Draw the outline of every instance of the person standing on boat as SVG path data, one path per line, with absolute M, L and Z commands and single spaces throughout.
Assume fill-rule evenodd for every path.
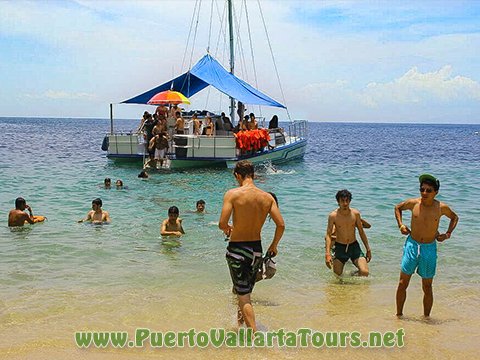
M 155 125 L 151 114 L 147 114 L 147 118 L 144 124 L 145 137 L 146 143 L 146 149 L 149 155 L 150 159 L 153 159 L 153 155 L 154 155 L 153 151 L 151 152 L 148 151 L 149 149 L 148 147 L 149 143 L 153 136 L 153 129 Z
M 149 149 L 154 151 L 154 159 L 156 167 L 163 167 L 163 163 L 165 159 L 165 155 L 169 145 L 168 137 L 166 132 L 162 132 L 154 136 L 151 140 L 149 144 Z M 152 162 L 150 160 L 149 164 Z
M 239 186 L 226 192 L 219 222 L 219 227 L 227 237 L 229 241 L 226 253 L 226 258 L 233 284 L 233 291 L 238 297 L 238 318 L 239 324 L 245 322 L 248 327 L 256 331 L 255 315 L 253 309 L 250 296 L 252 292 L 258 270 L 262 263 L 261 231 L 267 217 L 269 214 L 276 226 L 274 237 L 267 251 L 273 258 L 278 252 L 277 247 L 285 229 L 285 224 L 279 209 L 273 197 L 268 193 L 256 187 L 254 183 L 254 166 L 248 159 L 237 162 L 233 173 Z M 228 223 L 232 215 L 233 225 Z
M 168 116 L 168 108 L 163 104 L 161 105 L 159 105 L 156 109 L 157 118 L 160 119 L 162 115 L 165 120 Z
M 175 115 L 176 116 L 175 133 L 178 134 L 184 134 L 185 121 L 181 115 L 181 112 L 177 111 Z
M 157 116 L 157 121 L 152 131 L 152 135 L 154 136 L 167 131 L 166 120 L 163 114 L 161 114 Z
M 147 120 L 147 116 L 149 115 L 148 111 L 145 111 L 143 115 L 140 123 L 138 129 L 137 127 L 136 133 L 141 133 L 143 130 L 145 121 Z
M 200 131 L 201 126 L 200 122 L 196 113 L 195 112 L 192 116 L 193 126 L 193 134 L 196 135 L 200 135 L 201 133 L 201 129 Z
M 169 111 L 168 117 L 167 120 L 167 129 L 169 137 L 172 138 L 175 131 L 176 122 L 177 116 L 176 118 L 176 113 L 179 112 L 181 113 L 181 109 L 175 104 L 174 104 Z
M 422 288 L 424 293 L 423 304 L 424 316 L 429 317 L 433 302 L 432 282 L 436 271 L 437 253 L 437 241 L 442 242 L 450 238 L 458 222 L 458 216 L 448 205 L 435 199 L 440 187 L 440 181 L 430 174 L 424 174 L 419 177 L 420 189 L 420 197 L 406 200 L 395 206 L 395 216 L 400 232 L 404 235 L 408 235 L 404 245 L 399 283 L 396 294 L 397 318 L 402 316 L 407 293 L 407 289 L 412 275 L 415 271 L 422 277 Z M 448 229 L 441 235 L 438 230 L 441 216 L 445 216 L 450 219 Z M 412 213 L 410 228 L 403 223 L 402 213 L 402 212 L 409 209 Z
M 246 110 L 244 104 L 240 101 L 238 101 L 237 106 L 237 114 L 239 117 L 239 122 L 241 122 L 242 121 L 244 117 L 245 111 Z

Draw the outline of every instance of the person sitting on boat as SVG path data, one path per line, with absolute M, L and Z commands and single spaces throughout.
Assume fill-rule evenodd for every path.
M 94 224 L 110 223 L 111 221 L 110 217 L 108 212 L 102 209 L 102 200 L 99 198 L 97 198 L 92 201 L 92 210 L 90 210 L 85 218 L 78 221 L 79 223 L 88 221 Z
M 46 218 L 43 216 L 34 216 L 33 213 L 32 208 L 27 204 L 25 199 L 19 196 L 15 201 L 15 209 L 10 210 L 8 217 L 8 226 L 22 226 L 26 223 L 32 224 L 44 221 Z M 30 214 L 24 213 L 26 209 Z
M 179 216 L 179 209 L 175 206 L 171 206 L 168 211 L 168 218 L 163 221 L 161 227 L 161 236 L 180 236 L 186 233 L 185 232 L 182 226 L 182 220 Z
M 213 126 L 214 126 L 210 115 L 207 115 L 206 120 L 205 126 L 203 132 L 204 135 L 211 136 L 213 135 Z
M 223 129 L 226 131 L 232 131 L 233 129 L 233 124 L 231 122 L 229 117 L 226 117 L 225 113 L 223 112 L 222 111 L 221 115 L 223 123 Z
M 175 114 L 176 118 L 175 131 L 176 134 L 184 134 L 185 121 L 184 120 L 182 116 L 180 111 L 177 111 Z
M 225 135 L 223 124 L 222 117 L 217 117 L 216 116 L 215 121 L 214 135 Z M 224 114 L 223 112 L 222 114 Z
M 248 130 L 254 130 L 258 129 L 258 122 L 256 121 L 254 113 L 251 113 L 249 114 L 250 120 L 248 123 Z
M 154 159 L 156 167 L 158 168 L 158 165 L 163 166 L 163 163 L 165 158 L 166 150 L 168 149 L 169 145 L 168 136 L 166 132 L 163 132 L 159 134 L 152 138 L 149 144 L 149 149 L 153 150 L 154 152 Z M 150 165 L 151 161 L 150 162 L 146 165 Z
M 237 124 L 233 130 L 234 133 L 237 133 L 241 131 L 247 130 L 248 118 L 248 116 L 245 116 L 243 119 L 239 120 L 238 124 Z
M 278 117 L 277 115 L 273 115 L 273 116 L 269 123 L 268 129 L 277 129 L 278 127 Z

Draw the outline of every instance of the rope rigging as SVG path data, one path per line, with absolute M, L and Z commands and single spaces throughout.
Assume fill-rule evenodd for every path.
M 232 14 L 235 32 L 236 44 L 234 51 L 237 59 L 236 68 L 241 71 L 235 71 L 237 76 L 243 74 L 242 78 L 249 83 L 249 74 L 253 73 L 254 83 L 256 90 L 259 87 L 257 70 L 249 11 L 247 7 L 247 0 L 243 0 L 239 2 L 240 4 L 240 12 L 232 5 Z M 213 53 L 215 58 L 221 58 L 223 64 L 225 59 L 228 48 L 227 30 L 228 23 L 226 19 L 227 8 L 226 1 L 224 1 L 224 6 L 221 12 L 217 0 L 211 0 L 209 12 L 210 14 L 208 34 L 207 53 L 210 53 L 211 47 L 213 23 L 213 18 L 215 10 L 220 23 L 218 35 Z M 192 67 L 193 59 L 198 32 L 202 0 L 196 0 L 192 16 L 186 45 L 182 60 L 182 69 L 184 69 L 187 58 L 187 54 L 191 45 L 190 57 L 188 67 L 189 72 Z M 274 69 L 284 105 L 286 106 L 286 100 L 284 91 L 281 83 L 279 74 L 265 20 L 260 0 L 257 1 L 258 6 L 273 64 Z M 245 52 L 242 45 L 241 29 L 243 13 L 245 14 L 245 18 L 249 43 L 251 62 L 247 62 L 245 56 Z M 205 108 L 208 108 L 211 88 L 208 87 Z M 189 93 L 190 87 L 190 76 L 187 75 L 186 82 L 188 82 L 187 93 Z M 292 120 L 287 106 L 286 110 L 289 120 Z M 223 39 L 223 49 L 220 49 L 220 40 Z M 262 116 L 262 107 L 258 106 L 260 116 Z M 222 94 L 220 94 L 220 107 L 223 101 Z M 251 67 L 252 71 L 248 71 L 248 63 L 251 63 Z M 220 51 L 222 56 L 218 56 Z
M 287 106 L 285 97 L 283 89 L 281 83 L 279 75 L 277 66 L 276 64 L 274 55 L 267 29 L 266 24 L 261 6 L 260 1 L 261 0 L 257 0 L 258 5 L 264 28 L 266 34 L 267 40 L 272 58 L 273 63 L 277 78 L 280 90 L 282 95 L 283 103 L 286 107 L 286 109 L 289 120 L 291 120 L 291 117 Z

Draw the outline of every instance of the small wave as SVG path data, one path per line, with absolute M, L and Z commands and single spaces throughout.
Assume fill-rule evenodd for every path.
M 289 175 L 297 173 L 293 170 L 284 170 L 276 168 L 271 162 L 267 162 L 259 165 L 258 164 L 257 174 L 266 175 L 278 175 L 276 174 Z

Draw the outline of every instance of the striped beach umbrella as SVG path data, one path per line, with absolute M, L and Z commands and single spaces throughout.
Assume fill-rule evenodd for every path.
M 183 103 L 186 104 L 190 104 L 190 100 L 181 93 L 176 91 L 166 90 L 168 91 L 163 91 L 153 96 L 153 97 L 146 103 L 151 105 L 172 104 L 179 104 Z

